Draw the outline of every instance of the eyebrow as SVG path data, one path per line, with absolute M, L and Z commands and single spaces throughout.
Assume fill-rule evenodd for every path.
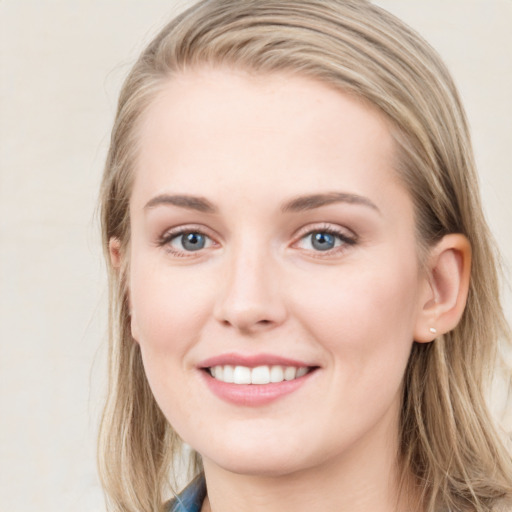
M 372 201 L 365 197 L 350 193 L 334 192 L 328 193 L 299 196 L 284 204 L 281 209 L 283 213 L 305 211 L 336 203 L 345 203 L 366 206 L 380 213 L 379 209 Z M 206 213 L 214 214 L 219 211 L 211 202 L 204 198 L 199 196 L 185 195 L 176 195 L 162 194 L 153 198 L 145 205 L 144 209 L 148 209 L 163 205 L 171 205 Z
M 171 205 L 180 207 L 205 213 L 217 213 L 217 209 L 213 204 L 203 197 L 187 195 L 174 195 L 162 194 L 153 198 L 145 205 L 144 209 L 148 209 L 163 205 Z
M 374 210 L 380 214 L 381 213 L 378 207 L 368 198 L 354 194 L 339 192 L 331 192 L 327 193 L 307 195 L 298 197 L 291 200 L 282 207 L 282 212 L 296 212 L 305 211 L 336 203 L 345 203 L 365 206 Z

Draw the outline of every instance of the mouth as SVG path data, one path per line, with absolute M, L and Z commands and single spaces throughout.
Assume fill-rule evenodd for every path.
M 198 367 L 208 389 L 216 396 L 224 401 L 237 406 L 264 406 L 296 392 L 315 380 L 314 376 L 321 367 L 306 362 L 270 354 L 251 354 L 227 353 L 204 360 Z
M 218 381 L 226 383 L 244 385 L 250 384 L 257 385 L 262 385 L 275 384 L 283 382 L 296 380 L 307 375 L 318 367 L 279 365 L 262 365 L 253 367 L 238 365 L 227 365 L 217 365 L 205 368 L 204 369 L 212 378 Z

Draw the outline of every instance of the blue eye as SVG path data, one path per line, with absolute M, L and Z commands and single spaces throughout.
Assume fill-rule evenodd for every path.
M 181 243 L 184 249 L 188 251 L 195 251 L 204 248 L 206 244 L 206 240 L 205 236 L 199 233 L 187 233 L 182 235 L 181 236 Z
M 324 251 L 329 250 L 334 248 L 336 244 L 336 237 L 332 234 L 325 232 L 314 232 L 309 235 L 311 238 L 311 244 L 313 248 L 320 251 Z
M 168 244 L 176 252 L 195 252 L 210 247 L 212 244 L 212 240 L 204 234 L 196 231 L 186 231 L 168 236 L 164 243 Z
M 337 249 L 341 249 L 345 246 L 353 245 L 357 242 L 355 238 L 330 229 L 318 230 L 310 231 L 300 239 L 297 245 L 302 249 L 315 252 L 323 252 L 334 251 Z

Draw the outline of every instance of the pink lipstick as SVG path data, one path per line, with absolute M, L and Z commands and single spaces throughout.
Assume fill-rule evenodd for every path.
M 269 354 L 243 355 L 231 353 L 207 359 L 198 365 L 206 384 L 214 394 L 225 401 L 238 405 L 254 406 L 267 404 L 295 391 L 304 385 L 319 367 L 300 361 Z

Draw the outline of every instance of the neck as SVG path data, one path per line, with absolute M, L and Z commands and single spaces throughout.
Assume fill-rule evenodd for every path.
M 285 510 L 300 512 L 319 510 L 331 512 L 399 512 L 420 509 L 411 505 L 412 501 L 411 485 L 400 486 L 400 476 L 397 462 L 398 442 L 390 443 L 388 436 L 377 435 L 373 439 L 366 437 L 361 446 L 354 446 L 342 455 L 329 458 L 311 467 L 281 474 L 258 475 L 238 474 L 219 467 L 206 458 L 204 464 L 208 493 L 203 512 L 232 512 L 242 510 L 249 512 L 275 512 Z

